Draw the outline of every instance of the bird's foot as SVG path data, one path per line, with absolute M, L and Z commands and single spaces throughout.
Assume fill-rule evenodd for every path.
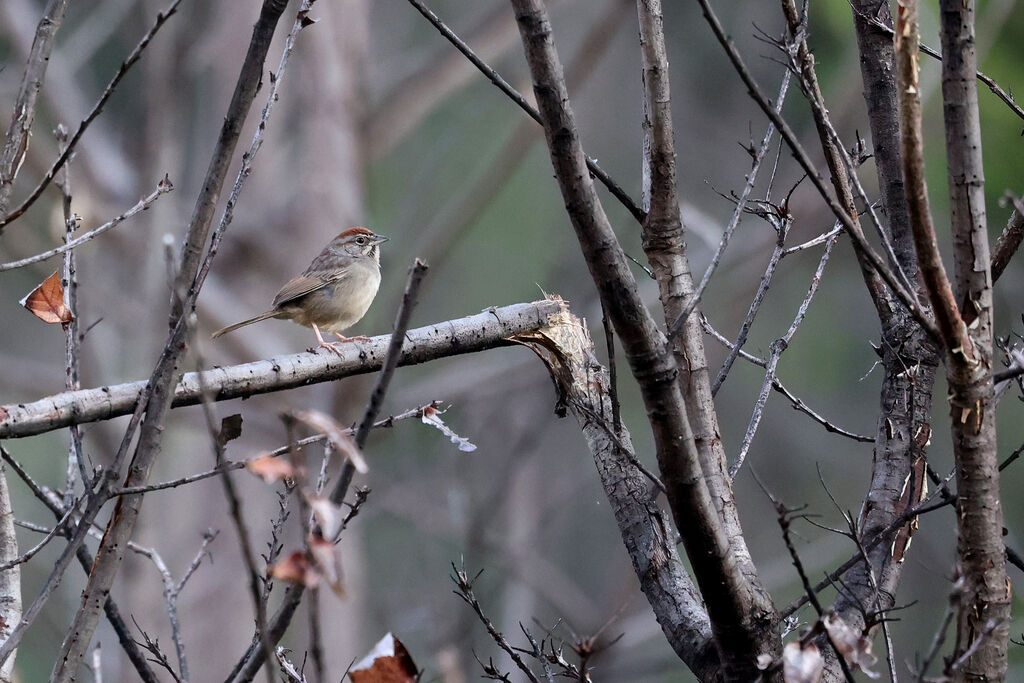
M 338 333 L 333 333 L 339 340 L 339 342 L 344 343 L 355 341 L 370 341 L 369 337 L 361 335 L 350 337 L 346 337 Z
M 317 347 L 310 349 L 311 352 L 315 352 L 317 349 L 322 348 L 326 349 L 336 354 L 340 357 L 344 354 L 341 349 L 341 344 L 338 342 L 333 342 L 321 341 Z

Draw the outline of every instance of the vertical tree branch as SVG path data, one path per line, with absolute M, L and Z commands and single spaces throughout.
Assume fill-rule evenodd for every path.
M 686 252 L 676 179 L 676 157 L 671 111 L 671 96 L 661 0 L 637 0 L 642 69 L 644 121 L 644 208 L 647 214 L 642 224 L 643 248 L 657 280 L 666 326 L 680 318 L 687 303 L 695 294 L 695 285 Z M 679 374 L 678 380 L 706 483 L 736 560 L 754 600 L 747 625 L 761 642 L 759 652 L 771 652 L 778 644 L 772 600 L 762 586 L 745 541 L 727 467 L 727 459 L 718 424 L 699 316 L 691 314 L 683 320 L 681 333 L 671 339 Z
M 997 680 L 1006 676 L 1011 590 L 1006 572 L 996 436 L 994 390 L 992 377 L 993 323 L 990 258 L 986 219 L 980 119 L 976 78 L 977 66 L 974 29 L 975 0 L 941 0 L 942 85 L 955 281 L 957 300 L 965 302 L 959 329 L 966 331 L 966 338 L 951 338 L 947 363 L 947 379 L 950 387 L 954 453 L 957 463 L 958 557 L 965 581 L 961 610 L 958 616 L 958 647 L 953 656 L 965 659 L 955 675 L 970 680 Z
M 0 151 L 0 217 L 5 217 L 8 209 L 12 187 L 28 150 L 31 127 L 35 117 L 37 101 L 58 31 L 62 23 L 69 0 L 50 0 L 38 25 L 13 111 L 10 126 L 7 131 L 3 147 Z
M 751 681 L 760 674 L 755 665 L 758 654 L 775 654 L 779 639 L 770 636 L 773 624 L 763 631 L 764 616 L 775 613 L 754 591 L 744 574 L 708 489 L 678 381 L 678 366 L 654 320 L 641 301 L 630 268 L 596 194 L 584 157 L 546 11 L 541 0 L 513 0 L 554 170 L 571 221 L 597 289 L 620 338 L 634 377 L 638 381 L 655 439 L 656 452 L 675 521 L 693 565 L 693 571 L 707 606 L 726 677 Z
M 862 545 L 886 528 L 906 510 L 920 502 L 911 495 L 903 496 L 913 464 L 924 458 L 931 433 L 931 416 L 934 381 L 941 355 L 928 334 L 903 307 L 895 306 L 878 311 L 881 324 L 881 350 L 883 374 L 869 494 L 865 496 L 856 528 Z M 891 33 L 879 29 L 878 22 L 892 23 L 887 0 L 852 0 L 852 11 L 860 58 L 860 65 L 883 216 L 888 224 L 893 253 L 902 271 L 918 290 L 918 298 L 925 310 L 930 310 L 927 297 L 919 282 L 919 270 L 904 190 L 895 69 L 895 55 Z M 892 608 L 906 562 L 894 557 L 889 544 L 876 544 L 865 552 L 871 564 L 857 563 L 844 577 L 845 590 L 839 592 L 832 609 L 853 628 L 865 627 L 862 605 L 878 601 L 880 609 Z M 838 667 L 830 650 L 824 652 L 831 670 Z
M 0 638 L 5 640 L 11 636 L 14 626 L 20 622 L 22 614 L 21 583 L 20 579 L 21 575 L 20 566 L 15 566 L 0 572 Z M 14 517 L 5 469 L 0 464 L 0 564 L 16 559 L 19 555 L 14 525 Z M 15 650 L 0 667 L 0 683 L 12 683 L 16 655 Z
M 61 25 L 69 0 L 50 0 L 38 25 L 2 149 L 0 149 L 0 218 L 7 213 L 11 191 L 28 149 L 31 127 L 35 117 L 37 102 L 57 33 Z M 0 574 L 0 614 L 2 621 L 0 636 L 5 642 L 11 639 L 22 618 L 20 567 L 16 566 Z M 0 563 L 12 560 L 19 555 L 14 526 L 14 518 L 5 471 L 0 466 Z M 12 651 L 0 665 L 0 681 L 7 683 L 12 679 L 16 653 Z

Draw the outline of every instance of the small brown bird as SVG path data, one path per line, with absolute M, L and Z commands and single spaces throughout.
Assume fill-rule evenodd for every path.
M 339 334 L 360 320 L 371 305 L 380 285 L 379 245 L 390 239 L 362 227 L 352 227 L 342 232 L 329 243 L 302 274 L 286 283 L 275 296 L 271 309 L 261 314 L 219 330 L 212 334 L 213 339 L 244 326 L 270 318 L 288 319 L 305 326 L 311 326 L 321 347 L 337 351 L 335 344 L 324 341 L 321 329 L 334 334 L 343 342 L 351 340 Z

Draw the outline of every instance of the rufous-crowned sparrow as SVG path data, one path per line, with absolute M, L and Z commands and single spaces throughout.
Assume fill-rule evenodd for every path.
M 363 318 L 377 292 L 380 282 L 379 245 L 390 239 L 362 227 L 352 227 L 342 232 L 329 243 L 304 272 L 284 285 L 274 298 L 271 309 L 259 315 L 221 329 L 213 333 L 213 339 L 244 326 L 270 318 L 288 319 L 305 326 L 311 326 L 321 347 L 336 350 L 333 344 L 324 341 L 321 329 L 334 334 L 343 342 L 351 340 L 339 334 Z

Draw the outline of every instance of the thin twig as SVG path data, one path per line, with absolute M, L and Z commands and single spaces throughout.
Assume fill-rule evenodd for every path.
M 778 265 L 781 260 L 785 246 L 785 241 L 792 219 L 788 216 L 769 217 L 777 233 L 777 238 L 764 273 L 761 278 L 755 294 L 750 303 L 739 332 L 711 387 L 712 397 L 716 396 L 746 340 L 750 329 L 769 289 L 770 284 Z
M 790 402 L 793 408 L 807 415 L 813 420 L 818 423 L 828 431 L 864 443 L 873 443 L 876 439 L 872 436 L 860 434 L 847 430 L 836 425 L 812 409 L 802 400 L 785 387 L 776 376 L 772 383 L 772 387 L 787 398 Z M 732 348 L 732 342 L 718 331 L 702 316 L 701 321 L 702 327 L 706 333 L 727 348 Z M 739 357 L 755 365 L 767 369 L 769 362 L 746 351 L 741 351 Z
M 804 589 L 804 594 L 811 603 L 819 617 L 819 624 L 825 615 L 824 609 L 818 599 L 815 591 L 811 585 L 798 553 L 793 543 L 790 530 L 791 522 L 791 515 L 800 509 L 791 509 L 773 495 L 755 474 L 755 480 L 776 509 L 777 521 L 792 562 L 797 572 Z M 854 683 L 853 677 L 845 658 L 836 645 L 831 636 L 826 629 L 825 634 L 827 641 L 836 653 L 837 659 L 847 681 Z
M 471 607 L 494 641 L 501 649 L 505 651 L 515 664 L 532 683 L 540 683 L 538 678 L 521 657 L 516 649 L 510 645 L 503 634 L 499 631 L 485 614 L 473 590 L 473 584 L 479 574 L 470 579 L 464 568 L 460 570 L 452 563 L 453 573 L 451 577 L 457 588 L 454 593 Z
M 69 506 L 64 514 L 53 528 L 49 529 L 43 539 L 30 549 L 18 557 L 0 564 L 0 571 L 6 571 L 28 561 L 47 545 L 52 538 L 57 534 L 63 532 L 68 522 L 77 509 L 77 501 L 75 505 Z
M 915 319 L 935 339 L 941 338 L 938 328 L 928 314 L 916 303 L 912 294 L 903 287 L 896 276 L 871 247 L 852 218 L 829 191 L 806 151 L 793 130 L 781 115 L 775 113 L 773 106 L 753 77 L 731 39 L 726 33 L 717 15 L 711 7 L 709 0 L 698 0 L 706 19 L 751 96 L 777 128 L 810 180 L 835 216 L 842 224 L 862 253 L 872 269 L 877 272 Z
M 267 452 L 261 453 L 255 458 L 239 461 L 225 460 L 218 466 L 206 471 L 159 483 L 142 486 L 117 489 L 112 492 L 111 496 L 118 496 L 145 493 L 178 487 L 223 474 L 227 472 L 243 469 L 254 459 L 267 456 L 277 457 L 288 453 L 290 449 L 289 444 Z M 394 422 L 414 418 L 422 417 L 424 409 L 428 407 L 436 409 L 442 401 L 434 401 L 429 404 L 408 410 L 378 421 L 373 424 L 374 428 L 390 428 Z M 327 437 L 322 433 L 299 439 L 295 443 L 298 447 L 325 441 Z M 342 431 L 349 435 L 354 434 L 354 429 L 348 428 Z
M 222 486 L 229 509 L 229 516 L 235 529 L 244 563 L 247 571 L 248 585 L 253 602 L 257 632 L 267 658 L 267 670 L 268 682 L 272 682 L 274 678 L 271 663 L 273 659 L 273 644 L 267 636 L 267 603 L 261 584 L 262 574 L 256 565 L 252 543 L 242 510 L 242 502 L 233 481 L 227 470 L 224 455 L 227 438 L 224 432 L 228 429 L 226 418 L 218 428 L 216 422 L 215 411 L 211 401 L 207 397 L 202 403 L 203 412 L 214 453 L 216 467 L 225 474 L 221 479 Z M 200 379 L 201 394 L 205 397 L 209 395 Z M 202 363 L 200 355 L 196 362 Z
M 156 189 L 129 209 L 106 223 L 85 233 L 74 239 L 69 239 L 59 246 L 44 252 L 12 262 L 0 264 L 0 272 L 18 268 L 45 260 L 69 251 L 113 228 L 126 220 L 147 209 L 162 195 L 173 190 L 173 185 L 166 175 L 158 184 Z
M 931 663 L 937 656 L 945 640 L 949 626 L 961 608 L 962 597 L 964 582 L 961 576 L 956 576 L 947 603 L 946 611 L 943 619 L 933 638 L 933 641 L 928 652 L 919 669 L 915 683 L 924 683 L 927 671 Z M 945 668 L 949 667 L 948 662 Z
M 719 244 L 696 289 L 668 329 L 666 336 L 670 341 L 678 334 L 688 317 L 699 304 L 712 276 L 717 268 L 733 233 L 737 227 L 746 208 L 749 196 L 756 184 L 761 164 L 768 149 L 775 131 L 775 125 L 769 122 L 756 153 L 752 147 L 748 150 L 753 156 L 752 166 L 747 175 L 745 185 L 736 201 L 733 213 L 722 234 Z M 777 111 L 782 111 L 791 78 L 791 71 L 785 70 L 776 100 Z
M 824 270 L 837 239 L 835 235 L 828 240 L 810 284 L 807 294 L 799 306 L 797 313 L 786 333 L 770 345 L 770 354 L 763 383 L 737 457 L 728 470 L 733 479 L 742 465 L 758 428 L 769 393 L 774 381 L 778 363 L 799 327 L 820 284 Z M 739 347 L 738 342 L 733 351 Z
M 71 314 L 71 320 L 63 325 L 65 336 L 65 355 L 66 369 L 65 388 L 70 391 L 81 389 L 79 368 L 81 349 L 81 342 L 78 301 L 77 265 L 74 251 L 68 250 L 64 255 L 62 282 L 65 292 L 67 305 Z M 71 505 L 74 494 L 74 482 L 77 472 L 84 487 L 89 480 L 89 476 L 84 460 L 80 430 L 76 424 L 69 427 L 70 441 L 65 482 L 65 509 Z M 72 206 L 72 187 L 69 161 L 63 168 L 63 178 L 58 183 L 63 199 L 63 214 L 65 226 L 65 246 L 72 241 L 72 235 L 78 224 L 78 220 L 71 210 Z M 59 144 L 64 145 L 67 141 L 67 129 L 59 123 L 55 133 Z
M 164 585 L 164 594 L 168 616 L 171 627 L 171 633 L 178 661 L 178 671 L 181 680 L 186 682 L 191 680 L 177 610 L 177 600 L 186 583 L 196 570 L 204 557 L 208 552 L 208 547 L 217 536 L 217 532 L 209 530 L 203 534 L 202 544 L 180 580 L 175 582 L 168 568 L 159 553 L 153 548 L 138 547 L 133 549 L 138 553 L 147 557 L 152 561 L 158 572 Z
M 7 225 L 21 216 L 40 196 L 53 179 L 58 171 L 70 157 L 83 134 L 92 122 L 101 112 L 104 106 L 130 68 L 138 61 L 146 47 L 162 26 L 176 11 L 181 0 L 174 0 L 167 9 L 158 14 L 154 24 L 121 65 L 118 71 L 109 83 L 92 109 L 81 123 L 63 151 L 30 195 L 15 209 L 0 219 L 0 232 Z
M 940 497 L 940 493 L 934 493 L 914 506 L 908 506 L 903 513 L 894 518 L 890 523 L 871 538 L 863 542 L 864 551 L 869 552 L 879 544 L 883 542 L 905 525 L 916 517 L 951 505 L 955 503 L 955 499 L 946 499 L 936 502 L 936 498 Z M 827 574 L 825 578 L 813 587 L 813 591 L 816 593 L 831 585 L 853 567 L 863 561 L 862 555 L 858 552 L 831 572 Z M 780 621 L 785 619 L 809 601 L 806 596 L 801 596 L 779 611 L 779 617 Z
M 382 368 L 378 376 L 365 411 L 356 431 L 354 440 L 358 448 L 363 448 L 374 420 L 379 412 L 386 392 L 401 352 L 412 310 L 417 303 L 418 292 L 428 266 L 417 258 L 410 269 L 402 300 L 397 311 L 394 328 Z M 346 461 L 329 499 L 334 503 L 339 505 L 343 501 L 356 469 L 350 459 Z

